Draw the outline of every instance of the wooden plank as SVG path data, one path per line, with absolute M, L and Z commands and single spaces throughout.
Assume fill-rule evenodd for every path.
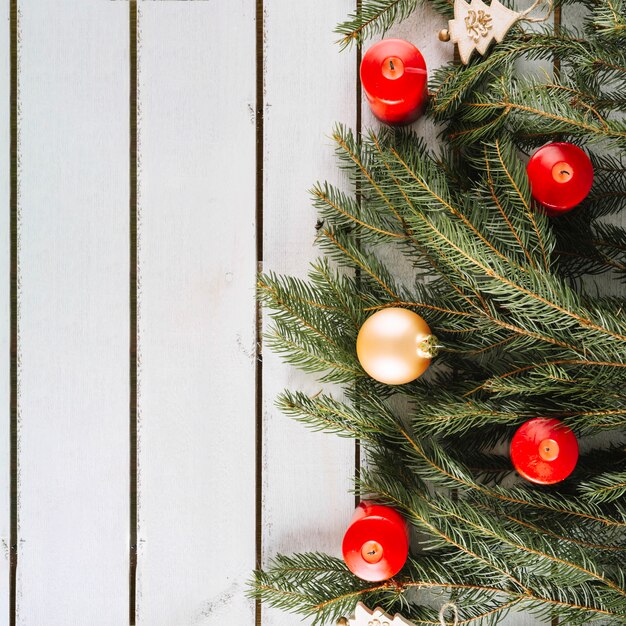
M 4 95 L 0 103 L 0 186 L 3 196 L 2 204 L 3 209 L 0 213 L 0 318 L 2 322 L 0 326 L 0 424 L 0 457 L 2 461 L 0 465 L 0 539 L 2 543 L 0 554 L 0 623 L 9 623 L 9 567 L 10 545 L 10 359 L 11 355 L 10 320 L 10 215 L 9 207 L 10 191 L 10 167 L 9 163 L 10 149 L 10 41 L 9 0 L 1 0 L 0 5 L 0 90 Z
M 453 59 L 455 45 L 449 42 L 441 42 L 438 38 L 439 31 L 447 26 L 446 20 L 427 5 L 418 9 L 415 14 L 400 24 L 393 27 L 385 36 L 402 38 L 408 40 L 418 47 L 424 56 L 430 77 L 437 68 Z M 414 276 L 414 270 L 400 253 L 392 250 L 384 254 L 385 261 L 394 267 L 396 277 L 404 279 L 407 285 L 413 284 Z M 428 119 L 421 118 L 412 126 L 419 135 L 423 137 L 429 145 L 435 148 L 441 143 L 437 136 L 440 130 Z M 540 620 L 529 614 L 518 611 L 511 611 L 501 623 L 504 626 L 541 626 L 546 624 L 545 620 Z M 364 96 L 362 102 L 362 114 L 365 126 L 372 127 L 381 126 L 372 114 Z M 374 41 L 366 43 L 365 48 L 369 47 Z M 438 599 L 434 600 L 435 606 L 442 600 Z
M 137 601 L 137 624 L 253 624 L 254 604 L 243 595 L 255 563 L 255 119 L 255 3 L 251 0 L 235 0 L 231 2 L 171 2 L 139 3 L 138 93 L 139 191 L 139 340 L 138 445 L 139 481 Z
M 129 395 L 128 350 L 128 194 L 128 4 L 91 0 L 58 0 L 52 3 L 19 0 L 19 163 L 18 338 L 19 562 L 17 584 L 17 624 L 113 626 L 128 623 L 128 401 Z
M 332 30 L 355 6 L 354 0 L 320 0 L 312 3 L 265 2 L 264 237 L 264 270 L 304 276 L 310 261 L 320 255 L 314 245 L 316 216 L 307 191 L 317 179 L 341 182 L 329 136 L 335 122 L 342 122 L 354 127 L 356 122 L 356 54 L 354 50 L 340 53 Z M 315 380 L 285 365 L 276 354 L 263 350 L 263 473 L 262 548 L 264 565 L 277 553 L 321 551 L 339 555 L 343 535 L 354 509 L 354 497 L 349 493 L 354 473 L 354 442 L 331 435 L 313 433 L 282 415 L 274 406 L 275 396 L 285 388 L 315 392 L 321 388 Z M 263 608 L 263 626 L 291 626 L 296 618 L 282 612 Z

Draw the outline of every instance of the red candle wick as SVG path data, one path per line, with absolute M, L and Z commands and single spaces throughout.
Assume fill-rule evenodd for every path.
M 573 174 L 571 166 L 567 163 L 562 161 L 555 164 L 552 169 L 552 174 L 553 178 L 556 182 L 563 183 L 568 182 Z
M 363 544 L 361 550 L 361 554 L 364 560 L 372 565 L 381 561 L 383 556 L 383 549 L 380 543 L 376 541 L 368 541 Z
M 401 58 L 393 56 L 386 58 L 383 63 L 381 69 L 384 77 L 390 80 L 396 80 L 403 76 L 405 69 L 404 63 Z
M 555 440 L 551 439 L 546 439 L 541 441 L 539 445 L 539 456 L 545 461 L 553 461 L 557 459 L 559 455 L 559 445 Z

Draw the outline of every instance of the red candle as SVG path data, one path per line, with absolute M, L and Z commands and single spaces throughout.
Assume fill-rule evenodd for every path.
M 392 508 L 363 501 L 356 509 L 352 520 L 343 540 L 342 550 L 344 559 L 349 569 L 359 578 L 369 581 L 381 581 L 393 577 L 402 569 L 408 557 L 409 545 L 408 527 L 403 517 Z
M 428 97 L 426 64 L 420 51 L 410 42 L 399 39 L 385 39 L 371 46 L 363 57 L 360 68 L 360 76 L 364 91 L 374 115 L 380 120 L 389 124 L 408 124 L 416 120 L 424 111 Z
M 587 154 L 577 146 L 566 142 L 559 142 L 545 145 L 536 151 L 529 160 L 527 167 L 527 172 L 533 197 L 545 208 L 547 214 L 553 216 L 567 212 L 582 202 L 590 191 L 593 181 L 593 166 Z
M 535 418 L 524 423 L 516 432 L 511 442 L 510 453 L 511 461 L 520 475 L 532 482 L 545 485 L 557 483 L 568 477 L 575 468 L 578 458 L 578 444 L 574 433 L 558 419 L 540 418 Z

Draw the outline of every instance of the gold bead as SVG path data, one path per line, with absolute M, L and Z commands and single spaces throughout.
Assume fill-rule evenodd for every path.
M 359 361 L 363 368 L 371 377 L 380 382 L 391 385 L 405 384 L 416 379 L 424 373 L 430 364 L 431 358 L 435 353 L 436 341 L 424 319 L 410 310 L 394 307 L 379 310 L 369 317 L 361 327 L 358 334 L 356 349 Z
M 348 622 L 346 618 L 345 617 L 341 617 L 336 621 L 337 626 L 347 626 L 348 624 Z
M 447 42 L 450 41 L 450 34 L 448 30 L 449 29 L 443 29 L 439 32 L 438 36 L 439 40 L 443 42 Z

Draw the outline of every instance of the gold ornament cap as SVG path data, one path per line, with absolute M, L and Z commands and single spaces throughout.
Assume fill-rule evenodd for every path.
M 377 381 L 392 385 L 406 384 L 420 377 L 430 365 L 431 359 L 436 353 L 437 342 L 425 320 L 411 310 L 395 307 L 391 307 L 380 310 L 369 317 L 362 326 L 358 334 L 356 348 L 359 361 L 366 372 Z

